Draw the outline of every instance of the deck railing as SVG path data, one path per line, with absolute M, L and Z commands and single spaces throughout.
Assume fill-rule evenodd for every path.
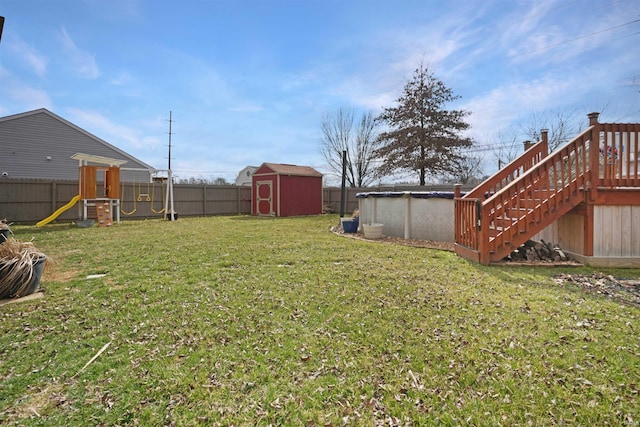
M 640 187 L 640 172 L 638 168 L 638 154 L 640 150 L 640 124 L 600 124 L 598 128 L 599 154 L 596 164 L 591 165 L 593 169 L 598 171 L 598 187 L 607 188 Z
M 628 187 L 640 187 L 640 174 L 638 170 L 638 153 L 640 149 L 640 124 L 601 124 L 597 122 L 597 113 L 591 113 L 590 117 L 590 127 L 574 139 L 547 156 L 546 132 L 541 142 L 535 145 L 501 171 L 461 198 L 457 197 L 455 204 L 455 223 L 456 251 L 461 255 L 485 264 L 501 259 L 532 236 L 585 200 L 596 200 L 599 190 Z

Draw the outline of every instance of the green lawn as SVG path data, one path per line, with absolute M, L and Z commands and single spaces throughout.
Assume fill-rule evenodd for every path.
M 30 240 L 56 262 L 44 277 L 45 298 L 0 306 L 0 425 L 177 425 L 291 425 L 295 426 L 384 425 L 637 425 L 640 421 L 640 308 L 552 282 L 551 276 L 569 269 L 530 267 L 485 267 L 468 262 L 449 252 L 349 239 L 329 232 L 338 216 L 273 219 L 245 217 L 182 218 L 177 221 L 131 221 L 108 228 L 81 229 L 68 225 L 13 227 L 15 238 Z M 608 274 L 640 277 L 640 270 L 607 270 Z M 84 366 L 108 343 L 108 348 L 83 370 Z M 87 279 L 87 275 L 106 274 L 101 278 Z M 569 270 L 590 273 L 591 268 Z

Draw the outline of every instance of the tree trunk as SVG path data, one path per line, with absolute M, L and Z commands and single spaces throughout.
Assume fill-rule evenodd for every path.
M 421 144 L 420 151 L 421 151 L 420 156 L 421 161 L 420 168 L 420 181 L 419 185 L 424 187 L 425 183 L 425 178 L 426 172 L 424 162 L 425 152 L 425 148 Z

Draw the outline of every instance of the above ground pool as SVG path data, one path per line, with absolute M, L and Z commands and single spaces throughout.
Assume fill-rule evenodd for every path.
M 366 192 L 357 194 L 360 216 L 359 225 L 366 224 L 379 223 L 383 224 L 383 235 L 412 239 L 451 242 L 455 242 L 454 227 L 454 192 L 406 192 Z

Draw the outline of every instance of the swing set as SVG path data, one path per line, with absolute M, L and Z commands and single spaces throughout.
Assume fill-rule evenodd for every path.
M 137 203 L 144 201 L 150 203 L 150 210 L 155 214 L 161 214 L 165 212 L 165 207 L 158 210 L 154 209 L 154 196 L 156 192 L 156 181 L 160 181 L 160 186 L 163 207 L 164 206 L 165 182 L 166 178 L 162 177 L 154 177 L 152 181 L 147 183 L 146 193 L 142 192 L 142 183 L 133 183 L 132 188 L 133 196 L 131 201 L 133 206 L 133 210 L 127 211 L 121 206 L 121 213 L 124 215 L 133 215 L 137 210 Z M 125 185 L 122 183 L 121 195 L 123 203 L 127 202 L 125 194 Z M 136 194 L 136 184 L 137 186 L 137 197 Z
M 169 161 L 167 170 L 156 170 L 156 173 L 162 173 L 166 172 L 166 177 L 160 176 L 154 177 L 151 182 L 147 182 L 147 192 L 142 194 L 142 185 L 138 182 L 138 195 L 135 194 L 136 191 L 135 184 L 133 184 L 133 210 L 129 211 L 120 208 L 119 212 L 125 215 L 133 215 L 137 210 L 137 202 L 141 202 L 144 200 L 149 203 L 151 211 L 156 214 L 164 214 L 164 219 L 172 221 L 175 221 L 178 217 L 174 207 L 173 186 L 173 179 L 171 165 L 171 134 L 172 114 L 170 111 L 169 126 L 169 153 L 168 157 Z M 154 201 L 155 187 L 156 180 L 161 182 L 161 189 L 163 208 L 159 210 L 155 210 L 153 205 Z M 122 189 L 122 196 L 124 199 L 124 183 Z

